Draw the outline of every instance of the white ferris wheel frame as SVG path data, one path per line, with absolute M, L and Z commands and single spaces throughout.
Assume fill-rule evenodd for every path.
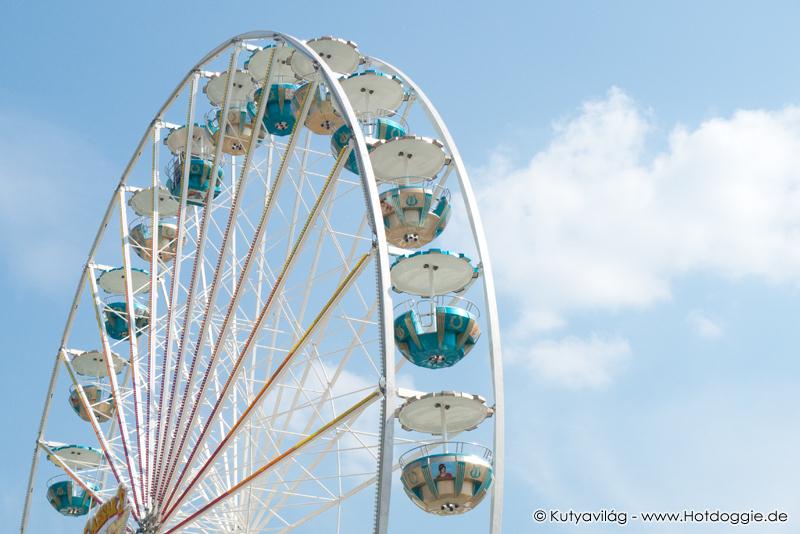
M 151 121 L 129 161 L 111 198 L 89 252 L 73 299 L 55 359 L 35 443 L 20 527 L 21 534 L 26 533 L 40 453 L 52 453 L 43 439 L 61 364 L 74 375 L 66 353 L 66 345 L 85 283 L 96 284 L 93 274 L 95 255 L 117 203 L 123 196 L 129 175 L 149 143 L 157 139 L 165 113 L 187 85 L 191 85 L 190 109 L 197 91 L 197 82 L 204 66 L 230 48 L 243 50 L 247 41 L 269 39 L 287 44 L 304 55 L 315 65 L 347 124 L 352 127 L 355 157 L 360 171 L 360 178 L 369 206 L 368 220 L 371 226 L 377 250 L 376 266 L 380 284 L 378 309 L 383 351 L 380 359 L 383 364 L 381 407 L 382 424 L 380 453 L 378 457 L 374 533 L 382 534 L 388 533 L 390 500 L 393 468 L 395 415 L 395 394 L 385 394 L 397 391 L 395 379 L 391 281 L 389 275 L 389 259 L 390 249 L 383 231 L 379 230 L 382 221 L 379 195 L 364 135 L 358 125 L 358 119 L 337 77 L 306 42 L 287 34 L 271 31 L 253 31 L 230 38 L 209 52 L 182 79 Z M 422 106 L 450 157 L 458 179 L 472 234 L 480 259 L 486 308 L 483 314 L 486 321 L 494 404 L 493 427 L 493 458 L 494 478 L 491 490 L 490 533 L 501 533 L 502 519 L 504 455 L 504 388 L 498 317 L 493 276 L 487 244 L 473 190 L 462 158 L 441 116 L 420 87 L 406 74 L 386 61 L 368 56 L 371 63 L 400 78 L 411 90 L 416 103 Z M 127 304 L 132 307 L 130 285 L 128 278 Z M 130 268 L 129 258 L 125 257 L 126 270 Z M 188 122 L 189 135 L 191 139 L 192 122 Z M 184 176 L 183 185 L 185 190 L 188 181 Z M 89 418 L 95 419 L 90 409 Z M 158 240 L 154 239 L 154 251 Z M 153 264 L 157 255 L 153 254 Z

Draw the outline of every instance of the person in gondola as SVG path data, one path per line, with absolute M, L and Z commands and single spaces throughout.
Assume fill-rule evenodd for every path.
M 438 474 L 435 480 L 438 481 L 449 480 L 453 480 L 453 475 L 447 471 L 445 464 L 441 463 L 438 467 Z

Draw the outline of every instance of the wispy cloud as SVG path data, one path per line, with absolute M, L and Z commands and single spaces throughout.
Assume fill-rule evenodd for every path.
M 708 316 L 705 312 L 698 310 L 693 310 L 687 314 L 686 320 L 696 334 L 702 337 L 710 339 L 715 339 L 721 337 L 724 333 L 724 328 L 721 323 Z
M 632 354 L 627 340 L 617 337 L 605 338 L 594 334 L 585 339 L 573 336 L 569 336 L 556 340 L 547 340 L 536 342 L 525 351 L 520 345 L 512 344 L 507 353 L 513 363 L 520 363 L 529 368 L 533 375 L 553 383 L 575 389 L 590 387 L 595 388 L 607 385 L 617 373 L 623 369 Z

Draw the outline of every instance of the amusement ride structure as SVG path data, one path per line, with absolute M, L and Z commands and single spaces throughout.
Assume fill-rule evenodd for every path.
M 235 36 L 210 52 L 181 81 L 148 126 L 112 196 L 82 272 L 56 357 L 36 442 L 21 527 L 27 533 L 32 516 L 57 512 L 86 532 L 211 532 L 377 532 L 413 517 L 390 514 L 400 487 L 424 515 L 485 517 L 478 530 L 500 533 L 503 483 L 503 395 L 497 312 L 486 242 L 465 167 L 441 117 L 415 82 L 387 62 L 363 54 L 352 41 L 331 37 L 303 40 L 266 30 Z

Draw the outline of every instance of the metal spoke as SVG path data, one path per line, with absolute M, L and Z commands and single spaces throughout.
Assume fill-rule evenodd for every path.
M 173 325 L 174 317 L 177 317 L 178 307 L 178 291 L 183 253 L 184 232 L 186 231 L 189 166 L 184 165 L 181 182 L 181 191 L 178 215 L 176 253 L 171 276 L 171 284 L 169 298 L 169 305 L 166 317 L 166 331 L 164 337 L 162 375 L 159 393 L 158 426 L 156 434 L 156 455 L 157 467 L 155 473 L 154 492 L 160 488 L 162 477 L 162 470 L 170 426 L 170 422 L 173 409 L 174 393 L 179 371 L 179 365 L 172 366 L 172 334 L 177 331 Z M 194 72 L 191 78 L 186 125 L 187 131 L 187 138 L 183 157 L 186 162 L 191 159 L 191 150 L 193 139 L 196 99 L 200 72 Z M 172 377 L 168 400 L 165 389 L 168 383 L 168 376 Z
M 153 129 L 152 166 L 151 170 L 152 176 L 151 187 L 153 187 L 151 228 L 153 233 L 152 245 L 150 251 L 151 256 L 150 269 L 150 299 L 149 304 L 150 318 L 148 340 L 147 376 L 145 424 L 145 451 L 147 467 L 147 477 L 144 484 L 147 493 L 146 500 L 148 508 L 152 508 L 154 499 L 153 484 L 155 453 L 154 448 L 155 444 L 151 445 L 151 414 L 156 421 L 159 416 L 158 412 L 154 413 L 153 396 L 155 389 L 155 357 L 157 346 L 156 325 L 157 321 L 158 287 L 160 263 L 159 259 L 161 230 L 159 219 L 159 191 L 160 187 L 158 161 L 160 136 L 161 129 L 159 120 Z
M 136 323 L 136 312 L 133 289 L 127 215 L 124 190 L 120 190 L 118 194 L 119 204 L 121 240 L 122 244 L 123 267 L 125 274 L 125 300 L 127 309 L 128 335 L 130 350 L 130 364 L 133 399 L 134 422 L 136 437 L 137 456 L 139 460 L 137 464 L 139 484 L 131 489 L 136 494 L 137 490 L 143 503 L 147 503 L 145 494 L 146 482 L 144 477 L 143 466 L 146 462 L 143 458 L 143 453 L 147 454 L 143 444 L 143 436 L 141 424 L 140 388 L 139 379 L 140 375 L 139 364 L 138 337 Z M 158 196 L 154 191 L 154 198 Z M 154 292 L 151 285 L 150 292 Z

